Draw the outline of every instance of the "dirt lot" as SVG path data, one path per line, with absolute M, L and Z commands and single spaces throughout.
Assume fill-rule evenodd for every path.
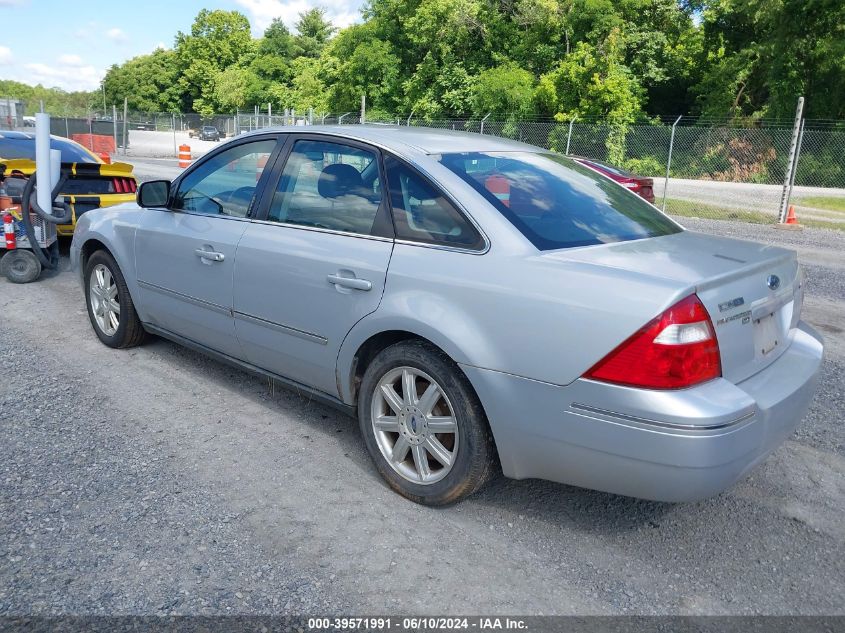
M 373 469 L 353 420 L 257 378 L 158 339 L 131 351 L 113 351 L 100 344 L 91 330 L 76 277 L 66 270 L 23 287 L 0 280 L 0 444 L 0 615 L 35 613 L 345 613 L 694 614 L 843 614 L 845 568 L 845 237 L 842 233 L 817 230 L 791 234 L 760 226 L 685 221 L 692 228 L 787 243 L 799 249 L 809 279 L 804 318 L 826 334 L 828 350 L 822 382 L 812 409 L 795 436 L 741 483 L 720 496 L 697 504 L 673 505 L 646 502 L 539 481 L 499 480 L 465 503 L 438 511 L 417 506 L 390 492 Z

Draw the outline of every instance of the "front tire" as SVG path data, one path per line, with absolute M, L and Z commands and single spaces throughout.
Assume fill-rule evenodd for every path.
M 84 276 L 86 303 L 91 324 L 98 338 L 106 345 L 113 348 L 129 348 L 140 344 L 145 339 L 145 333 L 135 309 L 124 278 L 114 258 L 106 251 L 100 250 L 93 253 L 86 264 Z
M 361 383 L 358 407 L 359 424 L 368 450 L 379 472 L 393 490 L 411 500 L 425 505 L 440 506 L 456 502 L 476 492 L 494 475 L 496 462 L 494 443 L 482 406 L 466 377 L 452 360 L 437 348 L 423 341 L 405 341 L 386 348 L 368 366 Z

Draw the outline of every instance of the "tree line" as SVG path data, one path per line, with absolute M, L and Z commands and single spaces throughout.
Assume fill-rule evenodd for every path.
M 178 32 L 171 50 L 160 49 L 111 67 L 102 82 L 107 102 L 122 104 L 125 96 L 132 111 L 220 113 L 249 110 L 255 106 L 340 113 L 359 109 L 361 95 L 366 95 L 369 116 L 411 114 L 422 119 L 453 117 L 478 118 L 490 113 L 499 118 L 550 117 L 627 123 L 661 115 L 686 114 L 718 119 L 791 119 L 798 95 L 806 96 L 805 117 L 817 119 L 845 119 L 845 3 L 840 0 L 370 0 L 362 11 L 362 22 L 337 30 L 319 7 L 300 14 L 292 32 L 278 17 L 258 39 L 252 37 L 248 18 L 237 11 L 201 10 L 187 33 Z

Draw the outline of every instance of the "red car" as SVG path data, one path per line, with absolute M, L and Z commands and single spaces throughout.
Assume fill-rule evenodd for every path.
M 577 162 L 593 169 L 624 186 L 640 196 L 647 201 L 653 204 L 655 200 L 652 178 L 638 176 L 618 167 L 610 165 L 591 159 L 574 156 L 570 157 Z

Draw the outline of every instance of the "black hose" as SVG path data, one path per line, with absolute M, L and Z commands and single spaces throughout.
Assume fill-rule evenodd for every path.
M 32 209 L 48 222 L 55 223 L 66 223 L 72 220 L 72 214 L 69 220 L 49 214 L 45 214 L 32 199 L 32 195 L 36 182 L 36 176 L 34 173 L 27 182 L 22 193 L 21 220 L 32 251 L 43 267 L 54 270 L 58 268 L 59 263 L 58 240 L 54 241 L 49 250 L 41 248 L 38 244 L 30 216 L 29 210 Z M 52 194 L 54 199 L 57 194 L 67 177 L 63 175 Z M 68 205 L 62 203 L 66 210 L 70 211 Z
M 51 205 L 58 205 L 63 209 L 64 213 L 60 216 L 56 216 L 51 213 L 41 209 L 36 200 L 31 201 L 31 209 L 44 220 L 54 224 L 67 224 L 71 223 L 73 219 L 72 212 L 69 206 L 65 202 L 56 203 L 55 200 L 68 177 L 66 173 L 62 173 L 55 187 L 51 193 Z M 34 187 L 37 183 L 37 174 L 35 173 L 29 178 Z

